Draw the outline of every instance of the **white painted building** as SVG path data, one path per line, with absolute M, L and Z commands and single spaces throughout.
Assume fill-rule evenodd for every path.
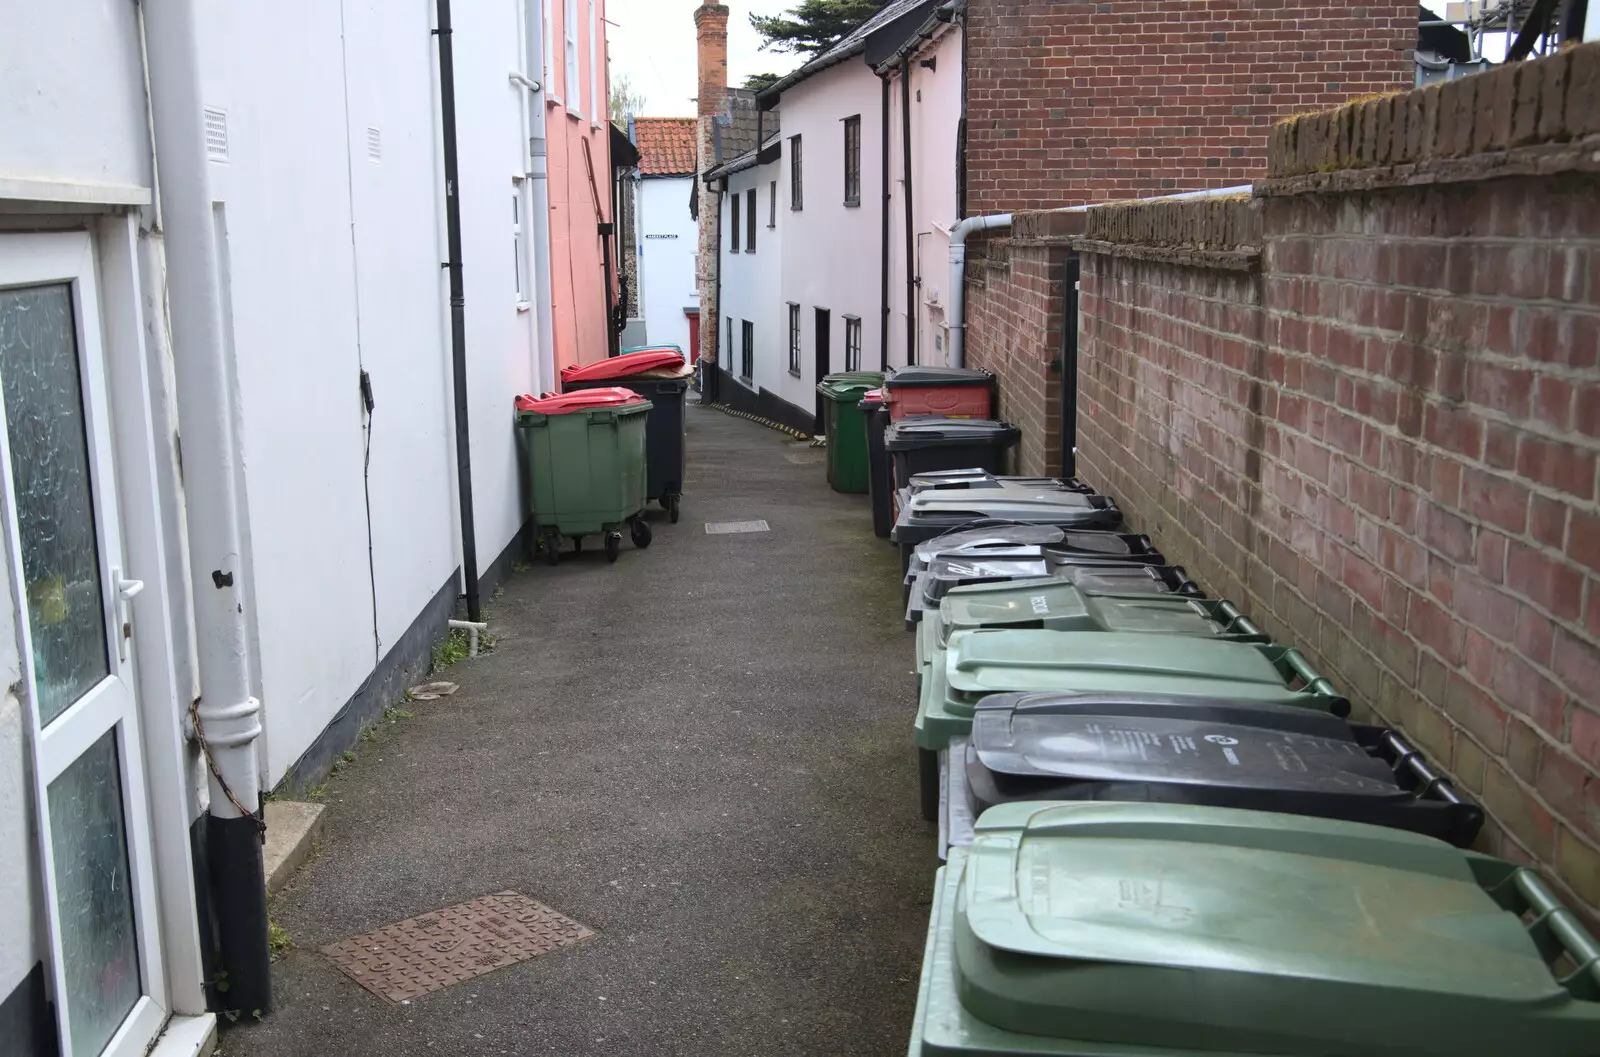
M 418 678 L 463 593 L 496 583 L 518 552 L 525 511 L 510 404 L 514 394 L 554 387 L 550 272 L 569 272 L 562 248 L 601 260 L 592 216 L 552 240 L 548 209 L 574 197 L 544 193 L 544 130 L 605 140 L 604 121 L 572 122 L 562 113 L 605 114 L 604 0 L 457 5 L 452 33 L 438 36 L 435 4 L 273 7 L 174 0 L 62 0 L 18 8 L 0 44 L 0 358 L 0 521 L 10 602 L 0 612 L 0 829 L 0 1052 L 23 1055 L 193 1053 L 219 1011 L 265 1007 L 265 922 L 254 883 L 199 884 L 260 852 L 252 812 L 261 789 L 318 780 L 363 727 Z M 453 48 L 463 308 L 458 331 L 450 302 L 440 39 Z M 470 349 L 462 401 L 471 427 L 458 443 L 453 342 Z M 470 453 L 470 505 L 462 518 L 462 454 Z M 197 725 L 209 745 L 219 778 L 204 767 Z M 593 167 L 605 179 L 610 153 L 600 146 Z M 584 333 L 588 315 L 553 329 Z
M 689 210 L 695 188 L 694 170 L 696 118 L 633 118 L 633 138 L 640 155 L 634 191 L 639 302 L 645 330 L 639 343 L 676 345 L 688 356 L 697 357 L 699 351 L 691 333 L 691 321 L 699 315 L 699 298 L 696 282 L 698 224 Z
M 949 226 L 955 219 L 955 141 L 961 113 L 961 58 L 958 33 L 953 47 L 929 28 L 947 4 L 934 0 L 894 0 L 838 44 L 759 94 L 761 107 L 782 107 L 782 132 L 764 148 L 711 169 L 705 176 L 721 192 L 720 311 L 722 332 L 718 400 L 810 432 L 820 409 L 814 388 L 823 375 L 844 370 L 875 370 L 908 362 L 904 199 L 899 74 L 878 65 L 894 60 L 902 46 L 943 52 L 932 71 L 919 68 L 912 74 L 913 202 L 913 267 L 943 273 Z M 761 215 L 755 254 L 731 236 L 736 201 L 747 242 L 751 190 Z M 933 292 L 915 294 L 918 327 L 929 346 L 941 332 L 934 311 L 922 302 Z M 892 149 L 885 187 L 885 121 Z M 748 355 L 743 338 L 747 320 L 755 338 Z M 927 175 L 927 188 L 915 186 L 929 168 L 943 170 Z M 769 233 L 764 226 L 775 212 L 776 228 Z M 779 252 L 768 255 L 765 246 L 775 241 Z

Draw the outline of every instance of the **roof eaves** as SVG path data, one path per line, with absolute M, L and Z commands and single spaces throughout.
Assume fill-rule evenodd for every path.
M 892 73 L 904 59 L 917 53 L 938 33 L 941 27 L 953 24 L 957 18 L 965 13 L 968 0 L 951 0 L 936 9 L 930 17 L 910 35 L 898 49 L 875 67 L 874 72 L 880 76 Z
M 757 94 L 756 101 L 759 109 L 768 110 L 776 104 L 784 91 L 821 72 L 865 51 L 867 37 L 873 32 L 909 11 L 923 0 L 891 0 L 884 7 L 826 51 Z

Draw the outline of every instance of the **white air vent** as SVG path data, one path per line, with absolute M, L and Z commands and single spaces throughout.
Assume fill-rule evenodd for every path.
M 205 134 L 207 155 L 212 160 L 227 161 L 229 156 L 227 117 L 226 112 L 218 108 L 206 107 L 204 113 Z
M 375 162 L 380 161 L 382 155 L 381 132 L 377 127 L 368 126 L 366 130 L 367 140 L 367 152 L 369 160 Z

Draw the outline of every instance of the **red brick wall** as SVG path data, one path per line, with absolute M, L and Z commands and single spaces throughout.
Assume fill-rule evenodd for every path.
M 1273 134 L 1273 179 L 1236 206 L 1231 239 L 1194 219 L 1205 203 L 1113 207 L 1090 211 L 1084 242 L 1080 441 L 1083 475 L 1103 485 L 1168 554 L 1307 653 L 1368 712 L 1403 727 L 1491 812 L 1483 844 L 1492 853 L 1543 865 L 1594 918 L 1600 905 L 1600 184 L 1593 158 L 1600 141 L 1600 44 L 1552 59 L 1299 122 Z M 1530 114 L 1551 117 L 1546 135 L 1514 131 L 1524 93 Z M 1251 260 L 1252 224 L 1259 224 L 1261 257 Z M 1432 116 L 1406 133 L 1406 112 Z
M 1060 351 L 1064 326 L 1063 265 L 1071 254 L 1071 234 L 1082 229 L 1082 214 L 1036 214 L 1017 218 L 1014 237 L 969 243 L 965 364 L 994 371 L 998 380 L 998 416 L 1020 427 L 1023 436 L 1015 457 L 1015 471 L 1029 475 L 1059 472 L 1060 418 Z
M 970 0 L 967 19 L 969 215 L 1077 204 L 1247 183 L 1263 173 L 1269 125 L 1282 116 L 1334 105 L 1364 94 L 1409 88 L 1415 76 L 1411 53 L 1417 34 L 1417 4 L 1406 0 L 1346 4 L 1324 0 L 1070 0 L 1048 4 L 1016 0 Z

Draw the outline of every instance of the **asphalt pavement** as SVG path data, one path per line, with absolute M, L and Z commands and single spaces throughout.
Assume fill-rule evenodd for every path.
M 918 818 L 911 721 L 915 711 L 912 642 L 901 626 L 897 555 L 872 534 L 866 498 L 830 491 L 820 450 L 753 423 L 692 405 L 689 412 L 689 470 L 679 525 L 653 512 L 654 544 L 608 565 L 596 540 L 558 566 L 520 569 L 490 606 L 494 652 L 448 669 L 457 695 L 401 706 L 415 715 L 384 726 L 326 788 L 327 822 L 320 850 L 273 903 L 272 915 L 294 944 L 274 966 L 275 1011 L 261 1023 L 229 1026 L 221 1042 L 226 1057 L 392 1057 L 406 1054 L 739 1057 L 904 1054 L 915 994 L 934 865 L 932 828 Z M 595 937 L 396 1005 L 367 991 L 336 969 L 320 947 L 417 915 L 507 889 L 534 898 L 595 931 Z M 705 523 L 761 519 L 768 532 L 708 534 Z

